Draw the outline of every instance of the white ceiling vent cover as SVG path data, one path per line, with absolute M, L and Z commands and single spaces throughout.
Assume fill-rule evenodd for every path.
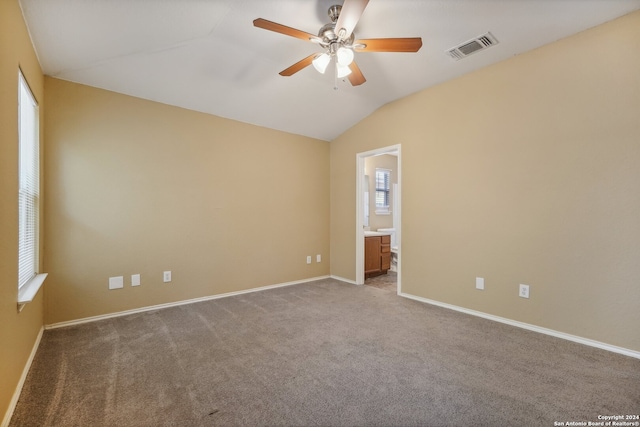
M 449 56 L 456 60 L 462 59 L 472 54 L 498 44 L 498 40 L 489 32 L 465 42 L 457 46 L 446 51 Z

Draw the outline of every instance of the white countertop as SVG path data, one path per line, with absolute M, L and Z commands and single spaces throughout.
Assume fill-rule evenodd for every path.
M 392 234 L 388 232 L 372 231 L 366 231 L 365 229 L 364 234 L 365 237 L 380 236 L 385 236 L 390 235 Z

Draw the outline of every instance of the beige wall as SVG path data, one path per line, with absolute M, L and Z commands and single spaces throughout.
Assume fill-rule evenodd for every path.
M 640 51 L 640 11 L 611 22 L 430 89 L 385 106 L 331 143 L 331 270 L 334 275 L 355 279 L 355 154 L 393 144 L 402 144 L 402 287 L 406 293 L 640 351 L 640 153 L 640 55 L 632 53 Z M 531 299 L 518 298 L 518 283 L 530 284 Z M 486 291 L 474 290 L 476 275 L 486 278 Z
M 42 104 L 43 98 L 43 76 L 26 29 L 20 8 L 17 0 L 1 0 L 0 5 L 0 199 L 0 378 L 0 421 L 3 419 L 43 323 L 43 291 L 39 292 L 34 301 L 26 306 L 21 313 L 17 312 L 17 290 L 18 274 L 17 270 L 18 220 L 18 68 L 21 68 L 40 106 L 40 120 L 42 126 L 44 109 Z
M 45 323 L 50 324 L 154 305 L 329 275 L 329 143 L 276 131 L 46 77 L 45 83 L 47 115 L 45 124 L 47 144 L 46 179 L 47 198 L 45 267 L 49 274 L 46 290 Z M 125 289 L 108 290 L 108 277 L 125 275 Z M 141 274 L 142 286 L 130 287 L 130 275 Z M 162 283 L 163 270 L 172 270 L 173 282 Z M 314 263 L 306 265 L 306 255 L 311 255 Z M 316 254 L 322 255 L 322 263 L 316 263 Z
M 393 228 L 393 222 L 393 199 L 395 195 L 393 191 L 393 184 L 397 184 L 397 165 L 398 157 L 393 155 L 386 155 L 369 156 L 365 158 L 365 175 L 369 177 L 369 187 L 370 191 L 369 202 L 369 226 L 371 230 L 376 230 L 380 228 Z M 375 199 L 375 176 L 377 167 L 390 170 L 390 186 L 391 188 L 389 201 L 391 214 L 376 214 Z

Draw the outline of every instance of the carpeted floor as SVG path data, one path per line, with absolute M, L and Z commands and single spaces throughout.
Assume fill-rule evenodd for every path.
M 218 425 L 373 426 L 553 426 L 555 422 L 598 421 L 598 415 L 638 414 L 640 410 L 640 360 L 635 359 L 413 301 L 367 286 L 354 286 L 330 279 L 45 331 L 10 426 L 214 426 Z

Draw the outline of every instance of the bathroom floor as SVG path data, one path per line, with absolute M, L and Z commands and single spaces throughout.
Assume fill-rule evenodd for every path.
M 365 285 L 375 287 L 381 289 L 390 291 L 397 292 L 397 272 L 388 271 L 386 275 L 382 275 L 370 278 L 365 280 Z

